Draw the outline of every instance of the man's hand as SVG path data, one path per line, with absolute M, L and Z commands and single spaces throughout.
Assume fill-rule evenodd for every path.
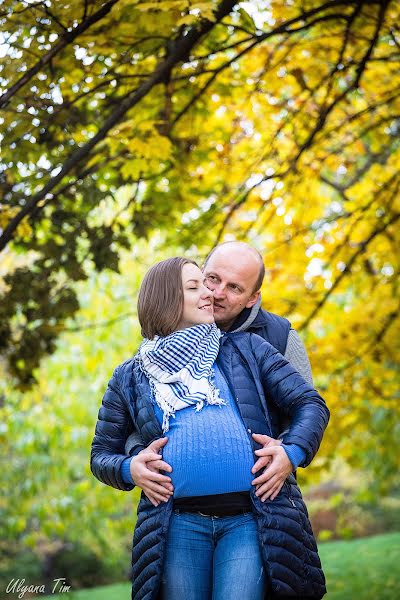
M 252 436 L 254 440 L 265 448 L 271 446 L 281 445 L 282 441 L 263 434 L 259 434 L 253 433 Z M 264 467 L 268 466 L 272 460 L 270 456 L 264 456 L 259 458 L 252 469 L 252 472 L 255 473 Z
M 161 501 L 168 501 L 169 497 L 173 495 L 173 488 L 170 477 L 161 474 L 160 471 L 172 472 L 172 468 L 169 464 L 163 461 L 159 453 L 161 449 L 168 442 L 168 438 L 164 437 L 154 441 L 135 456 L 130 463 L 130 471 L 135 484 L 140 487 L 154 506 L 158 506 Z
M 256 495 L 260 497 L 263 502 L 269 497 L 271 501 L 278 495 L 288 475 L 292 472 L 293 468 L 291 463 L 285 451 L 281 446 L 281 441 L 262 434 L 253 434 L 253 437 L 256 442 L 263 445 L 262 449 L 255 451 L 258 459 L 252 469 L 252 473 L 255 473 L 264 467 L 266 467 L 261 475 L 252 481 L 252 485 L 256 485 Z

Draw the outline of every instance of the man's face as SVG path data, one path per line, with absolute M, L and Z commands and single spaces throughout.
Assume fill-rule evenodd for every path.
M 206 285 L 214 293 L 214 316 L 216 324 L 223 330 L 228 330 L 241 311 L 245 308 L 250 308 L 257 302 L 260 292 L 253 292 L 259 273 L 259 263 L 252 253 L 245 249 L 230 248 L 228 246 L 215 251 L 207 263 L 203 271 Z

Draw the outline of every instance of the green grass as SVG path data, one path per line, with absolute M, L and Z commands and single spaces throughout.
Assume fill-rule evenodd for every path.
M 328 596 L 329 600 L 395 600 L 400 597 L 400 533 L 393 533 L 348 541 L 330 542 L 319 545 L 320 554 L 327 580 Z
M 330 542 L 319 544 L 321 558 L 327 579 L 328 595 L 329 600 L 395 600 L 400 597 L 400 533 L 393 533 L 349 541 Z M 107 586 L 50 596 L 54 600 L 130 600 L 130 583 Z

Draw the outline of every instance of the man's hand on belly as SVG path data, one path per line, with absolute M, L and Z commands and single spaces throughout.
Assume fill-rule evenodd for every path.
M 173 495 L 173 486 L 169 477 L 160 473 L 160 471 L 171 472 L 172 468 L 168 463 L 164 462 L 159 454 L 160 449 L 167 443 L 168 438 L 161 438 L 154 441 L 147 447 L 137 454 L 131 461 L 130 468 L 132 477 L 136 485 L 141 488 L 154 506 L 158 506 L 163 501 L 168 501 L 169 497 Z
M 256 442 L 263 445 L 264 447 L 254 453 L 259 457 L 252 469 L 252 473 L 255 473 L 264 467 L 266 467 L 261 475 L 252 481 L 252 485 L 256 486 L 256 494 L 263 501 L 269 498 L 272 500 L 278 495 L 288 475 L 293 471 L 293 467 L 283 447 L 281 447 L 282 441 L 260 434 L 253 434 L 253 437 Z

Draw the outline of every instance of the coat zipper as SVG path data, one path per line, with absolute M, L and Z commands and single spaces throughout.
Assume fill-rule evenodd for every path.
M 297 507 L 294 501 L 291 496 L 290 487 L 290 485 L 286 479 L 285 484 L 284 484 L 287 490 L 287 492 L 288 498 L 291 503 L 293 507 L 297 508 Z
M 218 364 L 218 367 L 221 371 L 226 381 L 232 397 L 237 407 L 239 415 L 249 439 L 252 451 L 254 451 L 254 441 L 252 437 L 252 433 L 251 429 L 247 427 L 245 422 L 241 413 L 240 407 L 239 400 L 236 394 L 231 385 L 230 379 L 227 375 L 221 364 Z

